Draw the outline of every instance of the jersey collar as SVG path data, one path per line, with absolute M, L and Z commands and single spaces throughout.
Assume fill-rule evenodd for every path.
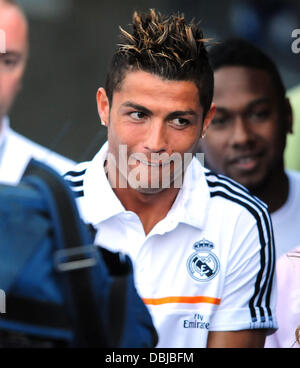
M 90 163 L 86 171 L 84 179 L 85 217 L 91 224 L 96 225 L 114 216 L 127 212 L 111 187 L 105 173 L 104 164 L 108 151 L 108 142 L 106 142 Z M 210 196 L 204 173 L 204 169 L 197 158 L 193 158 L 185 173 L 183 184 L 172 207 L 164 220 L 172 223 L 174 228 L 179 223 L 184 223 L 199 228 L 203 228 L 206 216 L 206 211 L 209 201 Z M 164 230 L 167 227 L 163 226 Z
M 0 124 L 0 148 L 3 145 L 9 130 L 9 120 L 8 116 L 4 116 Z
M 85 216 L 89 222 L 95 225 L 112 217 L 126 211 L 124 207 L 115 194 L 106 176 L 104 165 L 108 151 L 108 142 L 106 142 L 92 160 L 86 171 L 84 178 L 84 193 L 86 213 Z

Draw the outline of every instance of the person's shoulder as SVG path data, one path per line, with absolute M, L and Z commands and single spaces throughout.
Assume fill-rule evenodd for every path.
M 47 151 L 50 151 L 47 147 L 43 146 L 14 130 L 10 128 L 9 129 L 9 139 L 12 139 L 16 141 L 21 145 L 21 149 L 26 150 L 26 149 L 30 150 L 34 153 L 43 153 Z
M 206 180 L 210 193 L 210 197 L 219 201 L 226 202 L 227 205 L 240 210 L 245 210 L 255 217 L 257 213 L 259 214 L 263 213 L 268 215 L 267 205 L 257 197 L 251 194 L 247 188 L 226 176 L 215 172 L 211 170 L 205 169 L 204 173 Z
M 72 167 L 68 171 L 64 173 L 64 177 L 69 180 L 72 181 L 77 181 L 79 177 L 82 177 L 85 173 L 89 165 L 90 161 L 86 161 L 84 162 L 78 163 L 76 164 Z
M 10 128 L 9 133 L 9 139 L 10 143 L 15 145 L 18 150 L 18 154 L 23 155 L 27 155 L 36 159 L 42 161 L 56 169 L 62 174 L 70 168 L 76 164 L 74 161 L 46 147 L 39 144 L 17 132 Z
M 300 183 L 300 171 L 292 170 L 286 170 L 286 173 L 289 179 L 290 180 Z

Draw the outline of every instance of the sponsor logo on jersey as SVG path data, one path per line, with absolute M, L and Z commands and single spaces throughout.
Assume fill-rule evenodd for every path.
M 191 254 L 187 261 L 187 269 L 190 275 L 193 279 L 197 281 L 204 282 L 208 281 L 212 279 L 216 276 L 219 271 L 220 267 L 220 263 L 216 255 L 212 251 L 214 247 L 213 243 L 204 238 L 193 245 L 195 252 Z

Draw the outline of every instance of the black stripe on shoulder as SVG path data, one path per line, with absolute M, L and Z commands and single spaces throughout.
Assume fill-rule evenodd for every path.
M 80 191 L 73 191 L 74 195 L 76 198 L 83 197 L 84 195 L 84 191 L 82 190 Z
M 67 179 L 68 184 L 72 187 L 82 187 L 83 185 L 83 180 L 77 181 L 73 181 L 75 182 L 68 180 Z
M 272 320 L 272 315 L 270 307 L 270 301 L 273 277 L 275 265 L 275 261 L 274 257 L 275 249 L 273 238 L 273 231 L 269 215 L 265 206 L 263 205 L 250 195 L 248 191 L 243 193 L 236 191 L 230 182 L 225 183 L 215 182 L 211 182 L 207 179 L 208 186 L 212 189 L 211 193 L 211 197 L 219 196 L 239 204 L 248 210 L 254 217 L 257 223 L 261 248 L 260 252 L 261 262 L 261 267 L 256 280 L 255 287 L 255 291 L 249 303 L 252 318 L 254 323 L 256 321 L 254 303 L 257 298 L 257 306 L 259 307 L 261 318 L 261 322 L 265 320 L 263 309 L 261 305 L 264 294 L 266 293 L 266 306 L 269 317 L 269 320 Z M 269 261 L 265 281 L 262 287 L 260 287 L 266 263 L 265 254 L 265 249 L 268 243 L 268 255 Z M 267 236 L 270 241 L 266 241 L 263 230 L 263 222 L 267 232 Z
M 224 182 L 236 189 L 237 189 L 243 192 L 249 196 L 254 199 L 264 207 L 267 208 L 267 205 L 258 198 L 252 195 L 248 189 L 242 185 L 230 178 L 224 175 L 216 173 L 217 172 L 211 171 L 207 171 L 209 172 L 205 172 L 205 175 L 209 181 L 209 177 L 212 177 L 216 179 L 216 181 L 215 182 L 220 184 L 220 183 Z
M 83 186 L 83 182 L 82 180 L 77 182 L 73 182 L 69 180 L 66 179 L 66 181 L 71 188 L 71 189 L 74 194 L 74 195 L 76 198 L 84 196 Z
M 251 195 L 250 192 L 238 191 L 235 187 L 230 185 L 230 183 L 223 182 L 217 181 L 211 181 L 207 180 L 207 183 L 210 189 L 214 189 L 223 188 L 227 190 L 233 194 L 239 197 L 243 200 L 248 201 L 260 211 L 267 212 L 267 208 L 264 204 L 259 201 L 257 201 L 257 198 Z
M 207 170 L 209 171 L 205 171 L 205 176 L 209 177 L 210 176 L 214 177 L 220 180 L 224 180 L 231 184 L 248 193 L 249 193 L 249 191 L 246 187 L 235 181 L 229 177 L 211 170 Z
M 86 171 L 86 169 L 83 170 L 78 172 L 76 171 L 69 171 L 63 175 L 65 176 L 63 177 L 69 176 L 76 177 L 84 175 Z

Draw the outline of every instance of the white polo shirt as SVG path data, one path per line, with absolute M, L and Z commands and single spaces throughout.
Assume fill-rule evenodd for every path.
M 103 165 L 107 154 L 107 142 L 91 161 L 77 165 L 73 171 L 65 174 L 76 194 L 83 219 L 97 228 L 96 243 L 111 250 L 126 252 L 133 260 L 136 286 L 139 293 L 148 307 L 159 335 L 158 347 L 177 347 L 181 348 L 206 347 L 208 332 L 263 328 L 278 328 L 274 312 L 275 293 L 274 286 L 274 248 L 270 218 L 264 204 L 250 195 L 246 189 L 221 175 L 216 175 L 203 168 L 197 158 L 193 159 L 186 172 L 183 184 L 173 205 L 166 217 L 156 225 L 146 237 L 141 221 L 135 213 L 126 210 L 114 193 L 106 177 Z

